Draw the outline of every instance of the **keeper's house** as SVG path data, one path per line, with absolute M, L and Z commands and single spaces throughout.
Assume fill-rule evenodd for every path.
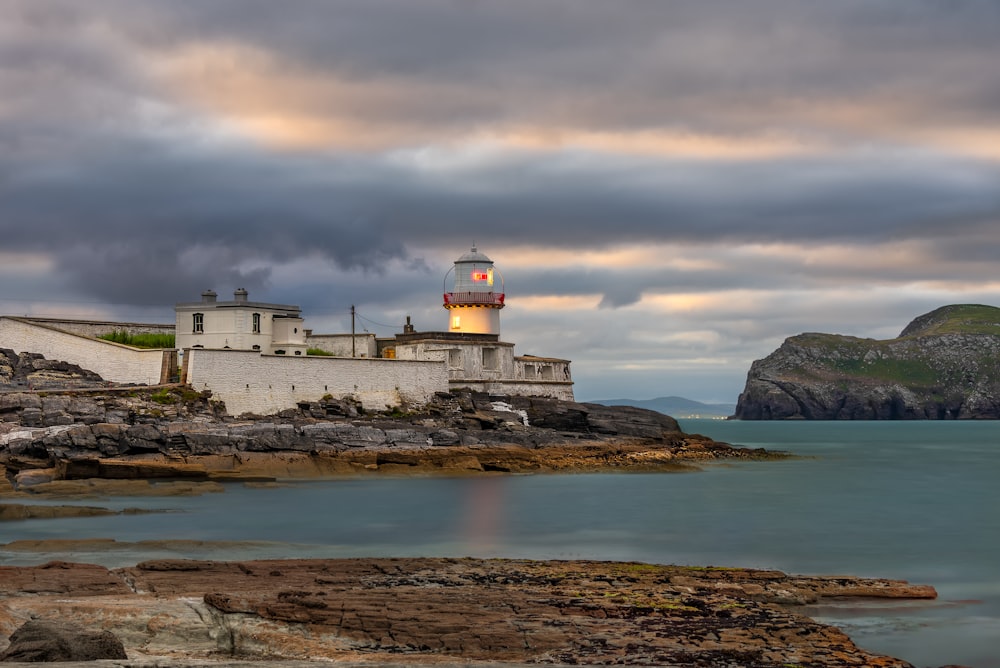
M 241 288 L 235 291 L 233 301 L 218 301 L 216 292 L 209 290 L 203 292 L 201 302 L 179 303 L 175 305 L 175 343 L 178 350 L 195 349 L 222 349 L 251 350 L 265 354 L 301 356 L 307 354 L 306 336 L 299 306 L 248 301 L 248 290 Z

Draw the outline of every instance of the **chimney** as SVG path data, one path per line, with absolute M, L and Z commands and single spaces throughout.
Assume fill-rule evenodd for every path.
M 248 295 L 248 291 L 243 288 L 238 288 L 234 293 L 235 301 L 239 303 L 243 303 L 247 302 Z
M 217 293 L 210 289 L 205 291 L 201 293 L 202 298 L 202 302 L 207 303 L 212 303 L 216 302 Z
M 406 323 L 403 329 L 403 333 L 406 334 L 415 333 L 415 327 L 411 324 L 411 320 L 410 316 L 406 316 Z

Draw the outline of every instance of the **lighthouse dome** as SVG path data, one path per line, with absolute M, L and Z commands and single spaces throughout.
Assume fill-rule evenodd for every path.
M 492 263 L 492 260 L 484 254 L 479 252 L 475 246 L 473 246 L 470 251 L 462 255 L 456 262 L 471 262 Z

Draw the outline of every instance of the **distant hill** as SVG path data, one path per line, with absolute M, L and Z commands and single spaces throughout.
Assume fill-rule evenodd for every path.
M 886 341 L 831 334 L 806 333 L 788 338 L 776 351 L 752 364 L 744 391 L 740 396 L 734 415 L 740 419 L 933 419 L 1000 418 L 1000 307 L 967 304 L 946 306 L 915 318 L 897 337 Z
M 607 399 L 595 400 L 588 402 L 609 406 L 632 406 L 657 411 L 671 416 L 675 418 L 685 418 L 701 416 L 712 417 L 722 416 L 727 417 L 733 415 L 736 408 L 735 404 L 726 404 L 704 403 L 676 396 L 669 396 L 645 400 L 623 399 Z

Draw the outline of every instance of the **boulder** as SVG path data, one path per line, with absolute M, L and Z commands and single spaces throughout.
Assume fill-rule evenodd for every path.
M 9 648 L 0 656 L 0 661 L 15 662 L 89 661 L 107 659 L 128 659 L 121 641 L 109 631 L 95 631 L 67 622 L 59 621 L 34 620 L 25 623 L 11 635 Z
M 56 472 L 56 468 L 47 468 L 43 469 L 29 469 L 21 471 L 15 475 L 15 487 L 20 490 L 27 487 L 50 482 L 54 479 Z

